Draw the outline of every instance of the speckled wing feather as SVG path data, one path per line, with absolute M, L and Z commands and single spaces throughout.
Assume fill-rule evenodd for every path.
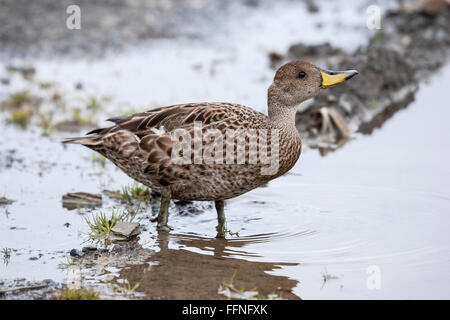
M 107 119 L 117 124 L 115 126 L 93 130 L 87 134 L 96 134 L 103 135 L 120 130 L 126 130 L 134 133 L 139 137 L 143 137 L 155 128 L 164 127 L 166 132 L 170 132 L 178 128 L 185 128 L 193 125 L 194 121 L 200 121 L 205 126 L 222 123 L 226 126 L 235 126 L 237 125 L 246 127 L 251 124 L 260 125 L 256 120 L 265 121 L 265 115 L 245 106 L 227 103 L 197 103 L 193 104 L 186 104 L 164 107 L 128 116 Z

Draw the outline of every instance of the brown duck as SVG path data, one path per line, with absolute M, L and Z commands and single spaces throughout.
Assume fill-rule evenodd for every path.
M 184 104 L 164 107 L 132 115 L 107 119 L 116 124 L 110 127 L 93 130 L 85 137 L 67 139 L 64 143 L 82 144 L 98 152 L 109 159 L 129 176 L 161 194 L 161 204 L 157 222 L 158 229 L 168 231 L 168 208 L 171 199 L 186 200 L 215 201 L 218 218 L 218 236 L 223 236 L 225 220 L 224 209 L 224 200 L 238 196 L 262 185 L 284 174 L 294 166 L 301 153 L 301 141 L 295 125 L 296 108 L 302 102 L 318 95 L 321 90 L 345 81 L 358 73 L 354 70 L 333 72 L 321 69 L 308 62 L 302 61 L 294 61 L 284 65 L 277 70 L 273 81 L 268 90 L 268 116 L 252 109 L 238 104 L 209 102 Z

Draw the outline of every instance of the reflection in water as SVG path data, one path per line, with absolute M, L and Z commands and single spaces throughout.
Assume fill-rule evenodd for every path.
M 158 236 L 158 246 L 160 251 L 151 257 L 147 264 L 135 266 L 125 269 L 121 273 L 121 277 L 128 279 L 132 283 L 140 283 L 138 291 L 145 293 L 147 299 L 224 299 L 225 297 L 218 294 L 218 288 L 224 282 L 228 282 L 232 279 L 235 288 L 247 290 L 255 290 L 264 295 L 275 293 L 286 299 L 299 299 L 299 297 L 292 293 L 292 289 L 297 285 L 298 281 L 286 277 L 270 275 L 266 273 L 284 266 L 298 264 L 278 264 L 248 261 L 229 257 L 235 249 L 242 247 L 247 241 L 230 241 L 223 239 L 203 239 L 198 237 L 170 235 L 161 233 Z M 194 249 L 211 252 L 211 254 L 197 253 L 183 249 L 173 249 L 168 245 L 174 241 L 179 245 L 188 246 Z

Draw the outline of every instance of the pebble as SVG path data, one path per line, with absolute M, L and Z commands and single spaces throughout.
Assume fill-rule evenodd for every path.
M 139 227 L 139 223 L 133 223 L 121 221 L 118 221 L 115 225 L 111 230 L 116 236 L 122 236 L 127 238 L 135 236 L 140 233 Z
M 81 251 L 77 249 L 72 249 L 70 252 L 70 256 L 77 257 L 81 258 L 84 257 L 85 254 Z

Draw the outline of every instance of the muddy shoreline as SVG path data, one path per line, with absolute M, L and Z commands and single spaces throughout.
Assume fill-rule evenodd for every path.
M 244 1 L 237 4 L 184 1 L 178 6 L 163 7 L 162 1 L 155 1 L 150 18 L 137 2 L 111 2 L 105 10 L 98 1 L 81 1 L 81 7 L 87 7 L 85 29 L 88 35 L 72 34 L 54 27 L 62 22 L 57 13 L 66 3 L 34 2 L 29 8 L 21 1 L 5 1 L 6 27 L 0 31 L 1 54 L 12 59 L 1 75 L 1 120 L 6 135 L 0 149 L 0 174 L 5 181 L 22 181 L 0 189 L 0 232 L 7 235 L 0 244 L 4 261 L 0 276 L 0 299 L 59 299 L 66 288 L 94 288 L 100 299 L 202 299 L 255 298 L 296 299 L 314 297 L 378 297 L 365 287 L 367 265 L 381 264 L 388 279 L 409 284 L 408 273 L 389 274 L 394 265 L 419 265 L 429 278 L 438 266 L 445 266 L 446 239 L 438 225 L 426 225 L 433 219 L 421 213 L 436 214 L 438 222 L 447 205 L 446 181 L 435 181 L 434 170 L 444 177 L 445 169 L 432 158 L 420 159 L 420 166 L 389 149 L 391 140 L 383 138 L 383 132 L 399 121 L 397 112 L 415 104 L 427 82 L 445 71 L 450 45 L 450 9 L 444 8 L 431 15 L 422 9 L 389 11 L 383 18 L 383 29 L 372 33 L 369 40 L 350 50 L 323 42 L 317 44 L 293 42 L 287 52 L 273 51 L 257 43 L 254 56 L 262 59 L 239 60 L 239 47 L 223 53 L 221 48 L 206 54 L 193 44 L 178 52 L 187 39 L 213 42 L 229 15 L 245 16 L 253 10 L 267 14 L 272 5 L 265 1 Z M 169 236 L 156 233 L 150 220 L 158 211 L 157 195 L 144 192 L 132 195 L 122 190 L 131 182 L 109 162 L 85 150 L 65 148 L 59 144 L 62 137 L 86 132 L 111 116 L 134 112 L 180 100 L 209 96 L 264 105 L 267 86 L 273 76 L 273 70 L 260 70 L 262 65 L 278 66 L 286 61 L 300 58 L 333 69 L 359 69 L 358 79 L 324 93 L 297 113 L 297 125 L 307 149 L 318 149 L 322 155 L 342 149 L 325 160 L 306 150 L 295 170 L 267 187 L 231 201 L 228 208 L 230 235 L 227 240 L 214 239 L 215 209 L 208 203 L 171 203 L 171 221 L 176 229 Z M 86 243 L 86 217 L 134 209 L 142 230 L 135 241 L 105 246 Z M 54 78 L 64 66 L 39 62 L 39 67 L 34 67 L 32 61 L 41 57 L 93 57 L 86 65 L 82 63 Z M 75 203 L 69 211 L 61 200 L 68 196 L 92 195 L 96 205 L 84 207 Z M 98 79 L 113 79 L 100 89 L 79 75 L 70 76 L 79 66 L 81 75 L 95 68 Z M 142 45 L 151 46 L 143 53 L 124 57 L 119 63 L 106 55 Z M 242 69 L 251 81 L 239 91 L 229 70 L 238 72 Z M 325 8 L 322 3 L 308 2 L 307 14 L 320 15 Z M 49 29 L 43 29 L 35 14 L 47 12 Z M 439 125 L 428 124 L 424 115 L 414 110 L 423 120 L 424 131 L 431 132 Z M 366 153 L 377 163 L 366 170 L 364 159 L 357 156 Z M 391 136 L 401 139 L 403 131 L 413 135 L 406 124 Z M 185 84 L 184 90 L 172 86 L 172 79 L 166 75 L 176 74 L 176 82 Z M 152 65 L 145 70 L 148 61 L 164 62 L 163 72 Z M 427 242 L 435 233 L 443 238 L 438 244 Z M 131 102 L 137 92 L 154 94 L 138 96 L 139 104 Z M 446 159 L 444 152 L 437 148 L 429 151 Z M 408 230 L 424 236 L 417 243 Z M 443 99 L 432 100 L 436 109 L 445 97 L 440 88 Z M 407 161 L 410 171 L 396 170 Z M 107 31 L 127 23 L 113 35 Z M 116 81 L 129 89 L 120 93 Z M 353 181 L 344 172 L 359 174 Z M 362 171 L 351 166 L 359 160 Z M 22 25 L 22 19 L 30 19 L 30 26 Z M 245 31 L 236 31 L 243 42 Z M 420 141 L 424 149 L 433 143 Z M 16 61 L 20 55 L 30 62 Z M 109 96 L 111 92 L 118 93 L 119 99 Z M 152 76 L 140 78 L 143 72 Z M 217 12 L 224 13 L 216 21 Z

